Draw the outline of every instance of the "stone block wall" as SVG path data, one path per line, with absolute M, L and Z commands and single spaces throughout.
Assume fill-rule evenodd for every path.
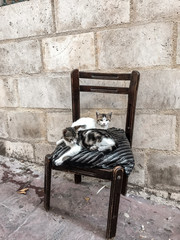
M 137 69 L 141 75 L 138 95 L 133 147 L 136 163 L 135 169 L 130 177 L 130 185 L 177 200 L 180 198 L 180 92 L 180 1 L 176 0 L 169 1 L 141 0 L 102 0 L 96 1 L 82 0 L 78 1 L 56 0 L 32 0 L 0 7 L 0 154 L 10 156 L 32 162 L 43 164 L 44 155 L 54 149 L 55 143 L 60 137 L 63 128 L 71 124 L 70 70 L 75 69 L 104 72 L 130 72 Z M 101 94 L 82 94 L 82 108 L 83 116 L 89 116 L 94 117 L 96 110 L 113 112 L 112 126 L 124 128 L 125 122 L 124 109 L 126 105 L 126 97 L 108 96 Z

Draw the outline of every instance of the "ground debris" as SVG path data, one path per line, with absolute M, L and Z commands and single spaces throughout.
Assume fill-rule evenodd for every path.
M 26 195 L 28 190 L 30 189 L 28 188 L 24 188 L 22 189 L 21 189 L 17 191 L 19 194 L 23 194 Z
M 125 212 L 124 215 L 126 218 L 129 218 L 129 214 Z
M 85 202 L 89 202 L 90 198 L 88 197 L 83 198 L 87 201 Z
M 144 225 L 141 225 L 141 231 L 145 231 L 145 229 Z

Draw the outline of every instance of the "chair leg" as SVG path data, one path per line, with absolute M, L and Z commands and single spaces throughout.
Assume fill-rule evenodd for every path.
M 81 179 L 82 181 L 81 176 L 82 175 L 76 174 L 74 176 L 74 180 L 76 184 L 77 184 L 81 183 Z
M 127 192 L 128 176 L 124 173 L 123 175 L 123 179 L 122 186 L 121 194 L 125 196 Z
M 51 183 L 51 170 L 52 172 L 51 166 L 51 162 L 50 157 L 49 159 L 47 155 L 45 158 L 45 168 L 44 183 L 44 207 L 46 210 L 47 212 L 50 208 L 50 199 Z
M 109 239 L 113 237 L 115 237 L 116 233 L 117 223 L 119 206 L 121 190 L 123 175 L 123 171 L 121 167 L 116 167 L 114 170 L 113 174 L 113 178 L 111 182 L 111 186 L 110 193 L 109 203 L 108 218 L 107 223 L 106 238 Z

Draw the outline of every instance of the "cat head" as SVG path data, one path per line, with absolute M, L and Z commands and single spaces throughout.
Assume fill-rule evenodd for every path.
M 76 142 L 76 132 L 74 128 L 70 127 L 66 128 L 63 130 L 63 136 L 64 140 L 71 144 L 75 144 Z
M 96 120 L 97 122 L 100 126 L 106 128 L 104 127 L 108 127 L 109 122 L 111 121 L 112 113 L 113 112 L 109 113 L 106 113 L 108 114 L 96 112 Z
M 75 144 L 77 143 L 77 139 L 78 129 L 82 127 L 81 124 L 80 126 L 70 127 L 65 128 L 63 131 L 63 137 L 66 142 L 70 144 Z

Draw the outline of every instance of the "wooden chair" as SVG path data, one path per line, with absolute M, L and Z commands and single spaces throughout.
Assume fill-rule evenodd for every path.
M 133 130 L 134 122 L 135 112 L 137 93 L 140 74 L 136 70 L 131 73 L 119 74 L 87 72 L 82 72 L 76 69 L 71 72 L 72 100 L 72 118 L 73 122 L 80 118 L 80 92 L 94 92 L 98 93 L 119 94 L 124 94 L 128 95 L 128 99 L 126 119 L 126 123 L 125 132 L 131 147 L 132 145 Z M 128 178 L 121 166 L 117 166 L 114 168 L 109 170 L 101 169 L 85 169 L 74 167 L 65 168 L 61 166 L 53 166 L 51 159 L 51 155 L 46 155 L 45 160 L 45 170 L 44 193 L 44 208 L 48 211 L 50 207 L 50 200 L 51 178 L 51 170 L 57 170 L 69 172 L 74 173 L 75 183 L 77 184 L 81 182 L 81 175 L 83 175 L 103 179 L 110 180 L 111 182 L 108 216 L 107 224 L 106 237 L 107 239 L 114 237 L 116 233 L 118 214 L 120 194 L 126 195 Z M 112 87 L 98 86 L 80 85 L 79 78 L 92 79 L 115 80 L 126 81 L 130 81 L 129 87 Z

